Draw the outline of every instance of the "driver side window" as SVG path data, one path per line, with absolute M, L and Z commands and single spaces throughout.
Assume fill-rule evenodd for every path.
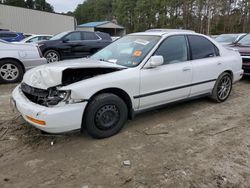
M 155 53 L 155 55 L 158 55 L 163 56 L 164 60 L 164 64 L 171 64 L 176 63 L 183 62 L 188 60 L 188 52 L 186 40 L 184 36 L 179 36 L 172 36 L 167 38 L 160 46 Z

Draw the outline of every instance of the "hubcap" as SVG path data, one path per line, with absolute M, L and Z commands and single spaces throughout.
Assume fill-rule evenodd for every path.
M 4 64 L 4 65 L 0 67 L 0 74 L 3 79 L 7 81 L 12 81 L 16 79 L 16 77 L 17 79 L 19 75 L 19 71 L 18 69 L 15 65 L 8 63 L 9 64 Z
M 98 128 L 102 130 L 105 130 L 113 128 L 118 123 L 120 116 L 119 111 L 115 105 L 106 105 L 102 107 L 97 111 L 97 112 L 95 116 L 95 123 Z
M 59 61 L 59 59 L 58 55 L 54 52 L 49 52 L 46 56 L 46 58 L 49 64 L 50 63 L 51 63 Z
M 218 92 L 218 96 L 220 100 L 225 100 L 228 96 L 230 93 L 232 85 L 231 80 L 232 79 L 228 76 L 226 76 L 222 78 L 219 85 Z

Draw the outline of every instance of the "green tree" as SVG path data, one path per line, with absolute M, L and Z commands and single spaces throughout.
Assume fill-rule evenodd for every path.
M 26 0 L 26 6 L 27 8 L 34 9 L 35 8 L 35 4 L 34 0 Z
M 46 0 L 35 0 L 35 9 L 38 10 L 50 12 L 54 12 L 54 10 L 53 6 L 46 2 Z
M 14 6 L 22 7 L 26 7 L 26 4 L 24 0 L 5 0 L 4 4 Z

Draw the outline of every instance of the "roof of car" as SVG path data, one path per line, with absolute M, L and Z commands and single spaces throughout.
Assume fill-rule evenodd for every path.
M 130 35 L 146 35 L 157 36 L 161 36 L 172 33 L 175 34 L 183 34 L 187 33 L 185 34 L 195 33 L 194 31 L 184 30 L 176 30 L 164 29 L 166 30 L 161 30 L 155 31 L 157 30 L 151 31 L 153 30 L 148 30 L 144 32 L 134 33 Z
M 168 32 L 166 33 L 173 32 L 190 32 L 194 33 L 196 31 L 191 30 L 179 29 L 169 29 L 161 28 L 158 28 L 154 29 L 150 29 L 145 31 L 148 32 Z
M 108 21 L 102 21 L 98 22 L 91 22 L 79 25 L 81 27 L 96 27 L 110 22 Z

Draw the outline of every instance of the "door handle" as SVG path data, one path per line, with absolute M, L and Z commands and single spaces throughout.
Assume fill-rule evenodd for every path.
M 183 72 L 186 72 L 191 70 L 191 67 L 184 67 L 183 70 Z
M 222 65 L 222 62 L 217 62 L 218 67 L 220 65 Z

